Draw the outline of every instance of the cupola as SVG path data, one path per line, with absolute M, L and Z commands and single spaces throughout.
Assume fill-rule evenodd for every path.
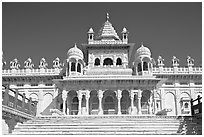
M 78 48 L 76 44 L 75 45 L 74 47 L 69 49 L 67 53 L 68 58 L 75 58 L 82 59 L 83 61 L 84 55 L 83 57 L 83 52 Z

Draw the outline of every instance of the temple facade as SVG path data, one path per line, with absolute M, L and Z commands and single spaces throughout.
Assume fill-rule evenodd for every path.
M 22 68 L 17 59 L 10 61 L 10 69 L 4 69 L 6 62 L 2 59 L 2 84 L 6 85 L 10 88 L 22 93 L 38 102 L 37 107 L 37 115 L 112 115 L 154 115 L 164 113 L 168 115 L 191 115 L 191 108 L 190 99 L 196 99 L 198 95 L 202 95 L 202 67 L 194 67 L 194 59 L 188 56 L 186 60 L 186 66 L 182 67 L 179 66 L 179 59 L 173 56 L 172 61 L 172 66 L 166 68 L 164 64 L 164 60 L 160 55 L 156 61 L 151 56 L 151 50 L 142 43 L 139 47 L 134 43 L 129 43 L 128 38 L 128 30 L 124 27 L 121 32 L 122 37 L 120 38 L 109 19 L 109 15 L 107 14 L 106 20 L 97 34 L 90 28 L 87 33 L 88 38 L 87 43 L 81 45 L 82 49 L 79 49 L 76 44 L 68 50 L 66 59 L 62 62 L 57 57 L 53 62 L 53 68 L 49 68 L 45 58 L 40 59 L 38 68 L 35 68 L 31 58 L 26 59 Z

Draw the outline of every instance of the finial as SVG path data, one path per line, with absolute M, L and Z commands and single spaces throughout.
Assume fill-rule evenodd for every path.
M 77 47 L 76 42 L 74 46 L 76 49 Z
M 143 47 L 143 42 L 141 42 L 141 47 Z
M 109 13 L 107 13 L 106 18 L 107 22 L 109 19 Z

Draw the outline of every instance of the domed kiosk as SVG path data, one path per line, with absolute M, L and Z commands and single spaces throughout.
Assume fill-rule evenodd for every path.
M 83 68 L 85 64 L 83 58 L 84 60 L 84 56 L 82 51 L 78 48 L 76 44 L 75 43 L 74 47 L 69 49 L 67 53 L 68 59 L 67 57 L 66 64 L 66 76 L 78 76 L 83 75 Z
M 151 53 L 150 49 L 144 46 L 143 43 L 142 43 L 140 48 L 138 48 L 135 56 L 134 66 L 135 68 L 135 74 L 138 75 L 151 75 L 153 65 L 154 61 L 152 57 L 151 59 Z

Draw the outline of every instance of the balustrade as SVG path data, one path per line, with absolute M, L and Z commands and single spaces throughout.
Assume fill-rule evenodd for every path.
M 50 68 L 52 69 L 24 69 L 14 70 L 16 69 L 9 70 L 11 69 L 6 70 L 2 70 L 2 76 L 15 75 L 59 75 L 60 71 L 63 69 L 59 68 L 61 69 L 56 69 Z
M 8 106 L 12 108 L 16 109 L 20 111 L 22 111 L 28 114 L 33 115 L 35 116 L 36 112 L 36 106 L 37 102 L 32 101 L 31 97 L 30 99 L 29 99 L 25 97 L 25 94 L 22 95 L 17 91 L 12 90 L 7 88 L 9 87 L 5 87 L 5 90 L 3 90 L 2 103 L 3 105 Z
M 177 72 L 174 72 L 174 68 L 170 67 L 161 67 L 159 68 L 155 67 L 151 70 L 153 70 L 153 74 L 187 74 L 191 73 L 196 74 L 194 73 L 199 74 L 203 73 L 202 72 L 202 68 L 200 67 L 193 67 L 191 72 L 190 70 L 189 72 L 189 68 L 187 67 L 178 67 Z

